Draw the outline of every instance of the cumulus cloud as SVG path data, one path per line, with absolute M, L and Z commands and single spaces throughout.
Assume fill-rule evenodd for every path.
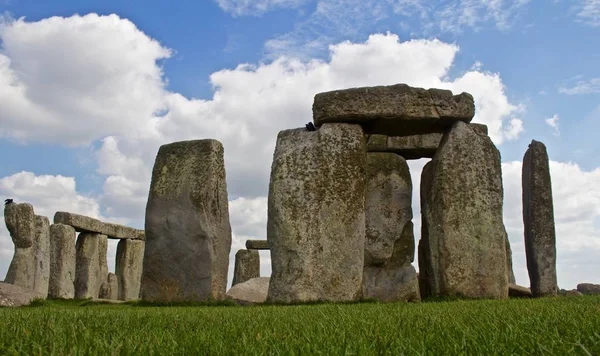
M 105 214 L 122 218 L 126 222 L 142 222 L 153 163 L 160 145 L 178 140 L 213 138 L 223 141 L 235 248 L 248 238 L 264 238 L 268 179 L 277 131 L 302 126 L 312 118 L 311 106 L 315 93 L 349 87 L 406 83 L 413 86 L 446 88 L 458 92 L 467 91 L 475 95 L 476 115 L 473 121 L 488 124 L 491 138 L 498 144 L 517 136 L 519 105 L 508 102 L 500 74 L 470 70 L 455 78 L 449 78 L 449 70 L 460 47 L 437 40 L 418 40 L 402 41 L 394 34 L 377 34 L 360 43 L 342 42 L 329 46 L 329 60 L 304 60 L 283 56 L 267 63 L 245 64 L 213 73 L 209 78 L 215 92 L 211 99 L 193 99 L 165 90 L 165 81 L 160 64 L 172 52 L 141 32 L 130 22 L 114 16 L 91 15 L 66 18 L 56 17 L 35 22 L 27 22 L 21 19 L 5 24 L 0 33 L 4 48 L 0 58 L 0 118 L 2 135 L 27 142 L 39 141 L 70 145 L 94 143 L 97 172 L 105 178 L 102 194 L 94 198 L 95 204 L 100 203 Z M 77 198 L 73 181 L 71 197 Z
M 558 115 L 559 114 L 555 114 L 550 118 L 545 119 L 545 123 L 553 129 L 553 134 L 554 136 L 558 136 L 560 135 L 559 124 L 558 122 L 560 119 Z

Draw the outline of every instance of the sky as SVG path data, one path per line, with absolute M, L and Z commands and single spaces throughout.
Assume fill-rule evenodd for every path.
M 0 0 L 0 197 L 33 204 L 36 214 L 52 217 L 56 211 L 70 211 L 143 229 L 152 166 L 160 145 L 181 140 L 215 138 L 224 144 L 233 241 L 229 264 L 231 277 L 235 252 L 244 246 L 245 239 L 266 239 L 268 181 L 276 137 L 279 130 L 300 127 L 312 119 L 312 103 L 315 93 L 337 89 L 403 83 L 418 87 L 451 89 L 454 93 L 469 92 L 475 97 L 476 113 L 473 122 L 488 124 L 490 136 L 501 152 L 504 188 L 504 220 L 512 248 L 516 283 L 529 286 L 524 248 L 521 194 L 521 160 L 532 138 L 546 144 L 550 159 L 556 228 L 558 287 L 571 290 L 580 282 L 600 283 L 600 162 L 598 133 L 600 119 L 600 0 L 215 0 L 166 2 L 153 0 L 66 0 L 60 1 Z M 2 219 L 0 223 L 0 278 L 5 275 L 13 255 L 13 243 Z M 413 206 L 416 240 L 420 235 L 420 210 L 418 189 L 414 189 Z M 414 188 L 419 186 L 421 169 L 427 160 L 410 161 Z M 270 261 L 268 252 L 261 252 L 261 275 L 270 275 Z M 109 245 L 109 268 L 114 270 L 115 240 Z

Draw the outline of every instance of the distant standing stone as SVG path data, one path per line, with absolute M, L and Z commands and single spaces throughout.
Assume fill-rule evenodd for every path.
M 50 223 L 48 217 L 35 215 L 36 223 L 36 230 L 33 248 L 35 268 L 34 271 L 34 282 L 33 289 L 46 297 L 48 293 L 50 274 L 50 240 L 49 231 Z
M 237 284 L 242 283 L 253 278 L 260 277 L 260 256 L 258 250 L 249 250 L 241 249 L 236 252 L 235 259 L 235 265 L 232 286 Z
M 523 213 L 526 257 L 532 292 L 535 297 L 550 296 L 557 296 L 556 257 L 556 251 L 555 230 L 551 181 L 548 155 L 545 145 L 541 142 L 533 140 L 523 158 L 522 178 L 523 200 Z
M 281 131 L 278 136 L 271 171 L 268 202 L 267 238 L 271 250 L 272 268 L 268 301 L 283 303 L 314 301 L 351 301 L 359 298 L 363 271 L 365 235 L 365 187 L 366 152 L 362 129 L 359 125 L 339 124 L 324 124 L 318 131 L 308 131 L 303 128 Z
M 577 285 L 577 291 L 578 291 L 585 295 L 600 295 L 600 284 L 582 283 Z
M 419 257 L 423 256 L 424 268 L 420 268 L 421 277 L 428 286 L 424 289 L 432 295 L 455 295 L 473 298 L 495 298 L 499 299 L 508 297 L 508 275 L 506 251 L 506 233 L 503 222 L 503 190 L 501 170 L 500 154 L 488 136 L 474 130 L 459 120 L 445 136 L 433 159 L 423 171 L 422 186 L 423 184 L 422 204 L 423 226 Z
M 70 226 L 61 224 L 52 224 L 50 227 L 50 276 L 48 296 L 51 298 L 57 298 L 70 299 L 74 298 L 74 288 L 76 264 L 76 232 L 74 228 Z
M 80 233 L 76 245 L 76 267 L 75 290 L 75 298 L 79 299 L 90 298 L 98 298 L 102 285 L 106 280 L 108 272 L 107 259 L 107 236 L 95 233 Z
M 118 280 L 117 276 L 113 273 L 109 273 L 106 279 L 102 285 L 100 289 L 99 296 L 100 299 L 117 300 L 118 298 Z
M 118 279 L 118 299 L 126 301 L 135 300 L 139 299 L 143 266 L 144 251 L 145 245 L 145 241 L 139 240 L 124 239 L 119 241 L 117 248 L 116 261 L 116 275 Z
M 154 166 L 146 212 L 146 240 L 142 281 L 142 299 L 153 301 L 202 301 L 212 299 L 224 299 L 226 290 L 231 237 L 223 146 L 219 141 L 208 139 L 171 143 L 160 147 Z
M 35 265 L 33 244 L 35 239 L 36 229 L 36 219 L 32 205 L 27 203 L 12 203 L 5 206 L 4 213 L 5 222 L 15 247 L 14 254 L 5 278 L 5 282 L 28 289 L 33 289 L 34 285 Z

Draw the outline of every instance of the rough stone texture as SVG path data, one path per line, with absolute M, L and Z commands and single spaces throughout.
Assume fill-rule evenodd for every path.
M 32 300 L 45 298 L 44 294 L 31 289 L 26 288 L 8 283 L 4 283 L 0 282 L 0 307 L 17 307 L 29 304 Z
M 88 298 L 98 298 L 101 286 L 105 282 L 108 273 L 107 258 L 107 236 L 95 233 L 80 233 L 76 245 L 76 266 L 75 289 L 75 298 L 79 299 Z
M 600 284 L 582 283 L 581 283 L 577 285 L 577 291 L 581 292 L 582 294 L 589 295 L 600 295 Z
M 428 134 L 423 134 L 404 136 L 390 136 L 378 134 L 367 135 L 367 152 L 391 152 L 396 153 L 407 159 L 432 158 L 438 148 L 444 133 L 430 133 Z M 488 129 L 486 125 L 473 123 L 469 126 L 479 132 L 486 135 L 488 134 Z
M 245 244 L 246 248 L 246 249 L 263 250 L 269 250 L 270 248 L 267 240 L 247 240 Z
M 414 241 L 411 204 L 412 196 L 412 184 L 409 169 L 405 159 L 394 153 L 367 153 L 367 183 L 365 203 L 366 232 L 364 268 L 362 286 L 362 298 L 386 301 L 419 299 L 419 293 L 417 287 L 416 273 L 411 263 L 414 259 Z
M 118 299 L 118 291 L 119 289 L 117 276 L 113 273 L 109 273 L 106 279 L 102 285 L 99 292 L 99 299 L 116 300 Z
M 564 296 L 569 297 L 579 297 L 585 295 L 577 290 L 569 290 L 565 292 Z
M 532 294 L 530 289 L 529 288 L 517 285 L 512 282 L 508 284 L 509 292 L 509 296 L 512 297 L 532 297 Z
M 315 96 L 313 106 L 313 118 L 316 126 L 320 126 L 325 123 L 350 123 L 361 124 L 367 134 L 376 133 L 401 136 L 416 134 L 436 132 L 442 132 L 458 120 L 469 123 L 474 116 L 475 110 L 473 97 L 467 93 L 454 96 L 450 90 L 413 88 L 403 84 L 388 86 L 356 88 L 320 93 Z
M 238 284 L 254 278 L 260 277 L 260 256 L 258 250 L 247 250 L 241 249 L 236 252 L 235 259 L 235 265 L 232 285 L 236 285 Z
M 316 131 L 298 129 L 281 131 L 278 136 L 272 166 L 268 202 L 267 239 L 271 248 L 272 272 L 268 299 L 273 302 L 284 303 L 314 301 L 348 301 L 357 299 L 360 295 L 364 256 L 365 232 L 365 185 L 366 154 L 363 133 L 359 125 L 339 124 L 326 124 Z
M 34 239 L 33 250 L 35 269 L 34 267 L 33 288 L 34 290 L 44 295 L 44 299 L 47 296 L 49 287 L 50 271 L 50 242 L 49 229 L 50 223 L 47 217 L 35 215 L 36 229 Z
M 173 143 L 161 146 L 154 165 L 150 190 L 146 211 L 146 241 L 142 282 L 142 298 L 146 300 L 165 301 L 200 301 L 210 299 L 220 299 L 225 298 L 231 240 L 231 231 L 228 208 L 228 200 L 222 143 L 209 139 Z
M 112 239 L 136 239 L 145 240 L 145 235 L 144 230 L 135 229 L 130 227 L 112 223 L 108 223 L 89 217 L 72 213 L 59 211 L 55 213 L 54 220 L 54 224 L 62 224 L 69 225 L 75 228 L 77 232 L 90 232 L 103 234 Z
M 269 277 L 259 277 L 234 285 L 227 293 L 227 297 L 234 300 L 240 304 L 244 305 L 264 303 L 266 301 L 269 288 Z
M 473 298 L 508 298 L 508 281 L 505 231 L 502 214 L 503 194 L 500 154 L 488 136 L 478 133 L 460 120 L 444 137 L 438 150 L 432 161 L 424 168 L 422 179 L 422 204 L 423 226 L 419 257 L 423 256 L 421 278 L 427 286 L 423 288 L 429 295 L 455 295 Z
M 505 231 L 505 235 L 506 257 L 506 266 L 507 270 L 508 282 L 511 284 L 516 284 L 516 281 L 513 268 L 512 257 L 512 251 L 510 243 L 508 236 L 508 235 Z
M 35 266 L 33 245 L 36 231 L 36 221 L 33 206 L 27 203 L 13 203 L 5 206 L 4 215 L 6 225 L 15 246 L 13 258 L 11 262 L 5 278 L 5 283 L 7 283 L 33 290 L 34 282 Z
M 553 296 L 557 294 L 556 258 L 556 248 L 552 190 L 548 155 L 545 145 L 533 139 L 524 157 L 522 166 L 523 212 L 525 244 L 528 271 L 531 283 L 532 294 L 537 297 L 548 296 Z
M 74 228 L 70 226 L 62 224 L 52 224 L 50 227 L 50 275 L 48 295 L 51 298 L 57 298 L 70 299 L 74 298 L 74 289 L 76 262 L 76 232 Z
M 116 266 L 115 270 L 118 281 L 118 299 L 126 301 L 135 300 L 139 299 L 140 295 L 141 281 L 142 276 L 145 242 L 140 240 L 133 240 L 128 239 L 119 241 L 117 248 L 116 259 Z

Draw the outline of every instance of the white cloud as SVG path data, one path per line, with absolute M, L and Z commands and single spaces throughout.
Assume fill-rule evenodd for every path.
M 576 6 L 578 11 L 576 17 L 577 15 L 577 21 L 591 26 L 596 27 L 600 26 L 600 0 L 579 0 L 579 4 Z
M 596 78 L 592 78 L 585 80 L 579 80 L 575 83 L 569 86 L 563 86 L 559 87 L 558 92 L 569 95 L 592 94 L 600 93 L 600 77 Z
M 216 1 L 221 9 L 235 16 L 244 16 L 248 15 L 257 16 L 275 8 L 296 8 L 309 0 L 216 0 Z
M 552 128 L 553 128 L 553 134 L 554 136 L 558 136 L 560 135 L 559 124 L 558 122 L 560 119 L 558 115 L 559 114 L 555 114 L 550 118 L 545 119 L 546 124 Z

